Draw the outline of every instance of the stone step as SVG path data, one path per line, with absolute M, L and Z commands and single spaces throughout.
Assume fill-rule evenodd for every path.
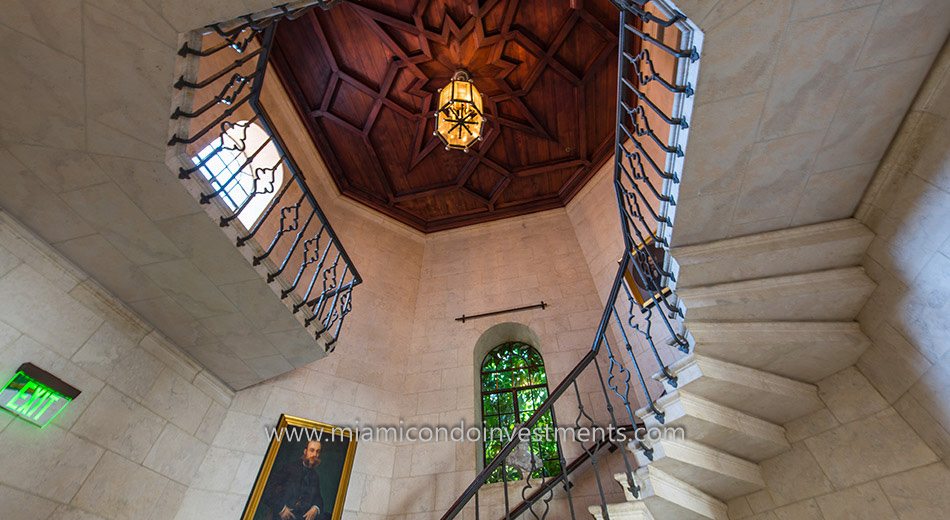
M 607 510 L 610 520 L 654 520 L 654 518 L 644 503 L 640 502 L 623 502 L 614 504 L 607 504 Z M 588 510 L 593 517 L 597 520 L 604 520 L 605 517 L 601 506 L 589 506 Z
M 860 265 L 864 254 L 875 234 L 854 218 L 758 234 L 673 249 L 673 256 L 679 266 L 678 288 L 717 284 L 729 282 L 794 274 Z
M 682 289 L 677 292 L 686 308 L 686 316 L 688 320 L 721 321 L 849 321 L 854 319 L 875 287 L 875 283 L 867 276 L 861 266 L 824 271 L 774 277 Z
M 702 444 L 686 440 L 664 439 L 652 444 L 652 462 L 643 449 L 630 445 L 639 466 L 650 465 L 720 500 L 725 501 L 763 489 L 765 485 L 759 465 Z
M 804 383 L 756 369 L 700 355 L 693 353 L 670 366 L 670 370 L 677 379 L 677 387 L 695 395 L 773 423 L 783 424 L 825 407 L 815 385 Z M 676 390 L 667 386 L 667 392 Z M 665 386 L 669 380 L 663 379 Z
M 691 485 L 651 465 L 637 469 L 634 474 L 634 482 L 640 489 L 638 498 L 631 493 L 626 473 L 619 473 L 613 476 L 623 486 L 628 502 L 642 502 L 653 517 L 658 520 L 674 519 L 679 520 L 728 520 L 727 508 L 724 503 Z
M 814 383 L 843 369 L 853 365 L 870 344 L 857 322 L 707 322 L 690 320 L 687 325 L 695 353 L 757 369 L 804 382 Z
M 686 438 L 750 461 L 759 462 L 784 452 L 790 449 L 783 427 L 690 393 L 684 389 L 663 396 L 655 402 L 658 408 L 664 415 L 664 423 L 660 422 L 653 411 L 646 407 L 635 412 L 648 428 L 683 427 Z

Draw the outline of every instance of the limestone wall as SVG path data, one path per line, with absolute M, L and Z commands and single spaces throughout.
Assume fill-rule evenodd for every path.
M 856 366 L 829 377 L 817 385 L 827 408 L 785 425 L 794 450 L 761 463 L 768 489 L 729 502 L 729 518 L 873 518 L 888 519 L 942 516 L 950 505 L 950 471 L 947 467 L 950 453 L 950 359 L 946 339 L 950 321 L 950 154 L 950 104 L 950 51 L 945 47 L 899 131 L 856 215 L 877 234 L 864 261 L 865 268 L 878 285 L 859 316 L 861 327 L 873 342 Z
M 618 262 L 623 252 L 623 241 L 613 182 L 613 164 L 612 159 L 605 164 L 567 206 L 567 212 L 598 293 L 604 305 L 617 272 Z
M 524 324 L 539 337 L 538 348 L 546 364 L 549 386 L 557 385 L 590 347 L 603 308 L 566 211 L 554 210 L 528 216 L 428 235 L 411 338 L 405 353 L 409 361 L 405 378 L 406 421 L 411 423 L 456 425 L 462 420 L 471 425 L 476 419 L 477 374 L 481 359 L 476 360 L 475 347 L 482 333 L 498 323 L 513 322 Z M 390 509 L 395 518 L 431 518 L 440 516 L 475 476 L 481 456 L 478 443 L 429 442 L 397 445 Z M 455 317 L 537 303 L 543 300 L 548 308 L 459 322 Z
M 674 3 L 704 31 L 704 45 L 679 199 L 673 245 L 680 246 L 843 218 L 851 216 L 950 29 L 950 4 L 942 0 L 869 0 L 857 2 L 801 0 L 759 0 L 748 2 L 716 2 L 705 0 L 681 0 Z
M 832 520 L 851 518 L 886 520 L 938 517 L 950 506 L 950 471 L 937 456 L 856 368 L 851 367 L 818 382 L 819 395 L 826 407 L 785 425 L 792 449 L 760 464 L 767 488 L 728 502 L 730 519 L 769 520 L 789 519 Z
M 222 518 L 237 518 L 249 494 L 268 443 L 264 428 L 274 424 L 282 412 L 335 425 L 395 424 L 404 413 L 405 403 L 402 393 L 405 367 L 410 360 L 405 356 L 422 258 L 422 243 L 403 233 L 395 232 L 386 221 L 367 219 L 367 215 L 331 203 L 323 206 L 342 236 L 347 236 L 347 249 L 358 264 L 366 282 L 358 287 L 359 297 L 335 353 L 305 367 L 236 393 L 232 402 L 177 516 L 178 520 L 216 517 L 223 508 L 230 513 Z M 381 519 L 389 510 L 390 485 L 395 463 L 395 446 L 390 442 L 366 442 L 358 445 L 343 517 Z
M 32 362 L 78 388 L 83 393 L 43 430 L 0 411 L 0 510 L 5 520 L 30 520 L 52 518 L 138 518 L 173 519 L 223 419 L 232 393 L 195 363 L 183 355 L 158 332 L 127 309 L 92 280 L 0 210 L 0 373 L 6 379 L 23 362 Z
M 879 285 L 859 317 L 863 330 L 874 343 L 860 360 L 858 366 L 880 392 L 946 462 L 950 457 L 950 346 L 947 339 L 950 328 L 950 51 L 946 46 L 903 124 L 857 216 L 877 234 L 868 251 L 864 266 Z

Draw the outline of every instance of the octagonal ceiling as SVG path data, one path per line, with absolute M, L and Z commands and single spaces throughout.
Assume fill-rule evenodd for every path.
M 435 231 L 564 206 L 611 154 L 615 114 L 617 9 L 606 0 L 384 1 L 366 0 L 344 3 L 328 11 L 312 10 L 297 20 L 281 22 L 271 58 L 341 193 L 425 232 Z M 483 140 L 467 153 L 445 150 L 433 132 L 436 95 L 458 69 L 466 69 L 484 96 L 488 117 Z

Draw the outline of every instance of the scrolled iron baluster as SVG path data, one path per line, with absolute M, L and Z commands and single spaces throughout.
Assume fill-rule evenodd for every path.
M 624 365 L 616 360 L 609 343 L 605 336 L 602 341 L 606 348 L 610 362 L 608 369 L 608 376 L 606 383 L 613 393 L 619 397 L 624 405 L 632 424 L 636 422 L 636 416 L 629 399 L 629 382 L 631 370 L 626 369 Z M 665 415 L 655 405 L 650 396 L 649 390 L 646 383 L 639 365 L 634 357 L 632 360 L 637 377 L 642 388 L 648 399 L 648 406 L 654 413 L 661 424 L 665 421 Z M 624 392 L 620 393 L 619 386 L 611 383 L 614 378 L 613 373 L 613 369 L 615 365 L 620 367 L 621 373 L 626 373 L 625 379 Z
M 571 513 L 571 519 L 576 520 L 574 512 L 573 498 L 571 488 L 573 484 L 570 480 L 570 476 L 567 472 L 568 466 L 562 450 L 560 442 L 556 442 L 556 446 L 559 462 L 563 476 L 563 488 L 567 496 L 568 506 Z M 557 421 L 554 407 L 552 406 L 550 410 L 552 423 L 555 429 L 555 435 L 558 435 L 558 428 L 559 422 Z
M 655 45 L 664 51 L 678 58 L 688 59 L 692 62 L 697 61 L 700 57 L 698 50 L 694 47 L 684 50 L 675 49 L 645 32 L 629 24 L 623 24 L 623 29 L 628 31 Z
M 619 431 L 619 424 L 616 417 L 613 406 L 610 402 L 609 394 L 603 376 L 599 361 L 595 357 L 594 364 L 598 375 L 598 379 L 602 391 L 610 418 L 610 424 L 613 431 Z M 626 450 L 622 448 L 621 453 L 628 479 L 628 484 L 634 496 L 639 497 L 639 488 L 632 479 L 634 469 L 631 465 Z M 638 438 L 638 443 L 642 448 L 646 449 L 642 442 Z M 652 460 L 652 451 L 650 449 L 648 457 Z M 634 419 L 631 423 L 631 427 L 637 423 Z M 625 404 L 628 409 L 628 414 L 631 414 L 629 407 Z
M 238 208 L 234 210 L 229 221 L 237 217 L 250 202 L 254 195 L 261 194 L 273 193 L 275 189 L 276 177 L 276 171 L 280 166 L 281 162 L 280 161 L 272 167 L 264 168 L 258 167 L 253 169 L 252 189 L 249 195 Z M 211 192 L 199 195 L 201 204 L 207 204 L 216 197 L 227 192 L 228 187 L 235 181 L 240 182 L 239 175 L 248 175 L 245 170 L 252 164 L 254 157 L 267 144 L 265 143 L 251 156 L 246 158 L 244 162 L 240 165 L 239 169 L 223 182 L 218 181 L 219 187 Z M 267 181 L 266 187 L 260 188 L 262 179 Z
M 290 260 L 296 251 L 299 244 L 305 232 L 316 215 L 316 211 L 312 210 L 303 225 L 299 229 L 295 236 L 291 245 L 277 269 L 278 270 L 268 273 L 267 278 L 268 283 L 270 283 L 277 279 L 283 272 L 289 264 Z
M 247 132 L 253 120 L 235 123 L 226 121 L 221 124 L 221 131 L 217 140 L 220 144 L 213 149 L 211 153 L 207 155 L 197 163 L 196 167 L 205 167 L 208 161 L 216 157 L 223 151 L 233 151 L 242 154 L 245 158 L 241 165 L 224 181 L 217 180 L 219 187 L 211 192 L 201 194 L 199 200 L 201 204 L 207 204 L 214 198 L 227 191 L 228 187 L 236 180 L 252 162 L 255 156 L 263 149 L 265 145 L 260 146 L 251 156 L 247 156 Z M 241 132 L 239 136 L 232 134 L 232 130 L 240 128 Z M 228 141 L 233 144 L 226 145 Z
M 339 319 L 337 323 L 337 327 L 330 340 L 326 344 L 327 351 L 332 353 L 335 349 L 335 344 L 339 338 L 345 318 L 352 310 L 352 294 L 353 284 L 351 282 L 346 289 L 341 303 Z
M 672 117 L 667 114 L 647 96 L 628 80 L 621 77 L 621 83 L 629 89 L 641 102 L 645 103 L 647 107 L 661 119 L 668 124 L 672 126 L 678 126 L 682 129 L 688 129 L 689 125 L 685 118 Z
M 292 283 L 285 289 L 281 291 L 281 299 L 285 298 L 296 289 L 301 279 L 304 272 L 308 266 L 319 261 L 322 255 L 317 254 L 320 247 L 320 241 L 326 229 L 325 225 L 322 224 L 316 235 L 304 242 L 303 245 L 304 251 L 298 271 Z
M 628 172 L 625 167 L 625 174 L 632 183 L 636 180 L 642 181 L 646 184 L 657 199 L 663 202 L 667 202 L 672 206 L 676 205 L 675 199 L 669 195 L 663 195 L 658 191 L 645 173 L 641 157 L 639 151 L 634 151 L 625 154 L 624 160 L 629 166 L 632 173 Z
M 657 73 L 648 49 L 643 49 L 635 57 L 626 52 L 623 53 L 624 58 L 633 66 L 640 85 L 645 86 L 649 83 L 655 81 L 662 85 L 667 90 L 674 93 L 684 94 L 688 97 L 693 95 L 694 91 L 690 85 L 678 86 L 671 83 Z M 646 74 L 642 71 L 644 63 L 650 72 Z
M 282 236 L 287 233 L 296 231 L 299 227 L 299 211 L 304 198 L 302 194 L 300 198 L 296 203 L 281 209 L 278 229 L 270 244 L 263 253 L 254 257 L 252 263 L 256 266 L 258 265 L 271 254 Z
M 341 256 L 338 254 L 333 264 L 323 271 L 323 290 L 318 300 L 308 304 L 313 310 L 312 315 L 305 320 L 305 325 L 310 326 L 308 325 L 322 315 L 327 299 L 329 292 L 336 291 L 338 286 L 337 277 L 337 269 Z
M 270 138 L 249 157 L 246 152 L 247 128 L 257 120 L 257 116 L 243 122 L 235 123 L 228 121 L 221 122 L 219 134 L 211 143 L 218 143 L 206 154 L 202 157 L 196 157 L 197 161 L 193 160 L 194 166 L 187 168 L 179 168 L 179 178 L 184 179 L 190 178 L 191 174 L 207 166 L 208 162 L 219 155 L 223 151 L 231 151 L 240 152 L 245 155 L 245 161 L 237 171 L 238 173 L 249 165 L 254 156 L 263 148 L 265 144 L 270 142 Z M 203 194 L 200 199 L 202 204 L 206 204 L 217 192 L 209 194 Z M 241 128 L 241 135 L 237 139 L 229 132 L 235 128 Z M 220 184 L 226 186 L 236 178 L 236 174 L 232 174 L 226 182 Z M 234 145 L 225 145 L 226 141 Z
M 658 278 L 650 277 L 643 273 L 640 263 L 633 261 L 629 263 L 633 267 L 635 276 L 642 282 L 644 287 L 650 291 L 651 295 L 650 299 L 654 305 L 661 306 L 670 311 L 671 317 L 684 317 L 682 310 L 679 306 L 671 303 L 663 294 L 663 288 L 658 285 Z M 666 314 L 661 312 L 660 316 L 672 338 L 678 336 L 672 324 Z M 631 256 L 633 258 L 632 254 L 628 252 Z
M 628 195 L 637 206 L 637 210 L 636 212 L 644 226 L 649 227 L 649 225 L 643 219 L 643 212 L 639 210 L 640 203 L 635 201 L 638 198 L 643 201 L 650 215 L 657 224 L 673 225 L 668 216 L 659 216 L 653 208 L 640 189 L 638 183 L 632 183 L 633 192 L 627 191 Z M 621 168 L 625 171 L 625 167 L 621 164 Z
M 518 461 L 515 461 L 515 465 L 521 472 L 524 479 L 524 484 L 521 490 L 521 496 L 524 503 L 529 502 L 528 491 L 533 488 L 530 481 L 533 473 L 537 470 L 536 459 L 531 448 L 531 441 L 529 438 L 527 448 L 524 448 L 524 444 L 520 443 L 513 454 L 520 450 L 527 451 L 530 462 L 528 468 L 524 468 L 517 464 Z M 529 505 L 528 510 L 535 520 L 540 520 L 534 510 L 533 503 Z M 542 482 L 543 484 L 543 475 Z
M 227 74 L 236 70 L 251 60 L 259 56 L 264 50 L 260 48 L 248 54 L 241 58 L 232 62 L 230 65 L 205 79 L 198 82 L 187 81 L 182 74 L 173 86 L 177 90 L 187 89 L 200 90 L 212 84 L 227 75 Z M 231 81 L 234 81 L 233 76 Z
M 228 223 L 242 214 L 257 195 L 264 195 L 274 193 L 276 189 L 277 175 L 277 169 L 281 167 L 282 158 L 275 165 L 267 168 L 259 167 L 253 169 L 253 176 L 251 192 L 247 197 L 232 213 L 227 219 L 222 219 L 223 222 Z M 231 177 L 236 179 L 240 172 Z M 248 159 L 248 163 L 254 159 Z
M 622 179 L 615 181 L 619 197 L 618 204 L 621 211 L 626 218 L 625 222 L 629 222 L 637 232 L 638 244 L 647 243 L 646 239 L 640 231 L 636 224 L 639 222 L 646 229 L 648 234 L 654 242 L 661 244 L 666 245 L 666 239 L 654 232 L 643 216 L 639 208 L 638 200 L 634 192 L 626 188 L 622 183 Z M 623 168 L 621 164 L 618 168 L 619 172 L 623 172 Z M 630 239 L 630 233 L 628 229 L 626 233 Z
M 318 261 L 306 291 L 298 303 L 294 304 L 292 309 L 294 313 L 298 312 L 301 307 L 307 305 L 318 278 L 323 269 L 327 256 L 334 243 L 331 238 L 327 243 Z
M 225 110 L 213 121 L 193 135 L 187 138 L 179 136 L 176 132 L 166 145 L 173 146 L 181 144 L 193 144 L 205 136 L 210 131 L 225 121 L 236 112 L 237 109 L 241 107 L 246 103 L 252 99 L 253 92 L 241 98 L 241 100 L 231 105 Z M 256 83 L 252 91 L 257 88 Z
M 196 110 L 190 111 L 184 111 L 178 106 L 170 118 L 174 120 L 182 118 L 189 119 L 193 119 L 200 116 L 217 105 L 222 104 L 226 106 L 231 106 L 243 90 L 254 81 L 254 77 L 245 76 L 236 72 L 231 78 L 228 83 L 223 86 L 220 92 L 207 102 Z M 229 94 L 228 95 L 228 91 L 233 91 Z
M 631 297 L 630 302 L 630 316 L 628 319 L 628 323 L 633 330 L 642 335 L 649 344 L 654 354 L 661 371 L 673 387 L 677 387 L 677 380 L 676 376 L 672 374 L 667 366 L 660 357 L 653 340 L 651 329 L 652 309 L 648 309 L 640 314 L 646 324 L 645 328 L 641 328 L 640 323 L 634 321 L 633 312 L 633 305 L 634 303 Z M 614 308 L 614 316 L 623 338 L 626 350 L 633 361 L 636 365 L 636 357 L 622 321 L 615 307 Z M 647 395 L 647 399 L 653 401 L 648 389 L 644 384 L 644 390 Z
M 615 431 L 619 431 L 619 426 L 613 406 L 610 401 L 609 393 L 603 378 L 603 374 L 598 360 L 595 358 L 594 363 L 601 389 L 603 394 L 610 419 L 611 432 Z M 621 454 L 627 476 L 629 489 L 635 497 L 639 497 L 639 488 L 633 480 L 632 476 L 634 470 L 628 458 L 627 450 L 622 447 Z M 624 404 L 628 411 L 628 415 L 635 417 L 628 402 Z M 632 419 L 631 426 L 637 423 Z M 652 450 L 649 456 L 652 461 Z M 639 446 L 644 447 L 641 441 Z
M 338 309 L 337 306 L 341 293 L 346 292 L 341 290 L 343 286 L 343 281 L 345 280 L 348 273 L 349 265 L 345 264 L 341 278 L 340 287 L 335 292 L 333 300 L 329 307 L 330 311 L 322 322 L 323 324 L 322 328 L 317 333 L 317 338 L 321 335 L 333 325 L 337 319 L 339 314 L 343 309 Z
M 245 245 L 247 241 L 253 238 L 262 227 L 265 221 L 267 221 L 275 208 L 281 204 L 283 197 L 293 183 L 287 181 L 273 200 L 271 200 L 268 206 L 247 234 L 237 238 L 236 243 L 238 247 Z M 235 217 L 232 215 L 228 217 L 221 217 L 220 227 L 226 227 Z
M 653 142 L 666 153 L 673 154 L 678 157 L 683 157 L 684 153 L 682 149 L 679 145 L 673 146 L 669 146 L 657 137 L 655 132 L 652 128 L 648 119 L 645 111 L 641 105 L 631 108 L 625 102 L 621 101 L 624 111 L 627 115 L 636 136 L 641 137 L 645 136 L 650 137 Z
M 630 131 L 621 123 L 618 127 L 618 134 L 625 134 L 646 160 L 647 164 L 649 164 L 652 170 L 660 177 L 666 180 L 670 180 L 679 183 L 679 177 L 676 172 L 669 172 L 659 166 L 646 150 L 641 142 L 632 135 Z M 621 154 L 629 154 L 634 152 L 628 151 L 620 145 Z
M 609 520 L 609 515 L 606 505 L 606 496 L 602 480 L 600 473 L 598 452 L 596 444 L 589 447 L 582 441 L 579 443 L 584 452 L 588 454 L 601 500 L 600 504 L 602 513 L 605 520 Z M 576 429 L 582 428 L 581 423 L 582 418 L 586 419 L 590 424 L 591 428 L 595 427 L 596 423 L 590 415 L 586 412 L 576 379 L 571 383 L 573 388 L 578 405 L 578 414 L 574 422 Z M 598 373 L 601 383 L 603 380 L 598 364 Z M 593 363 L 597 363 L 596 357 Z

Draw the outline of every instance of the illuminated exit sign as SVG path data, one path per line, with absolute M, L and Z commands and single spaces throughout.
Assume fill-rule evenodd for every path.
M 30 363 L 25 363 L 19 368 L 16 373 L 0 391 L 0 407 L 40 427 L 44 427 L 54 418 L 67 407 L 69 403 L 79 395 L 80 391 L 71 386 L 54 376 Z

